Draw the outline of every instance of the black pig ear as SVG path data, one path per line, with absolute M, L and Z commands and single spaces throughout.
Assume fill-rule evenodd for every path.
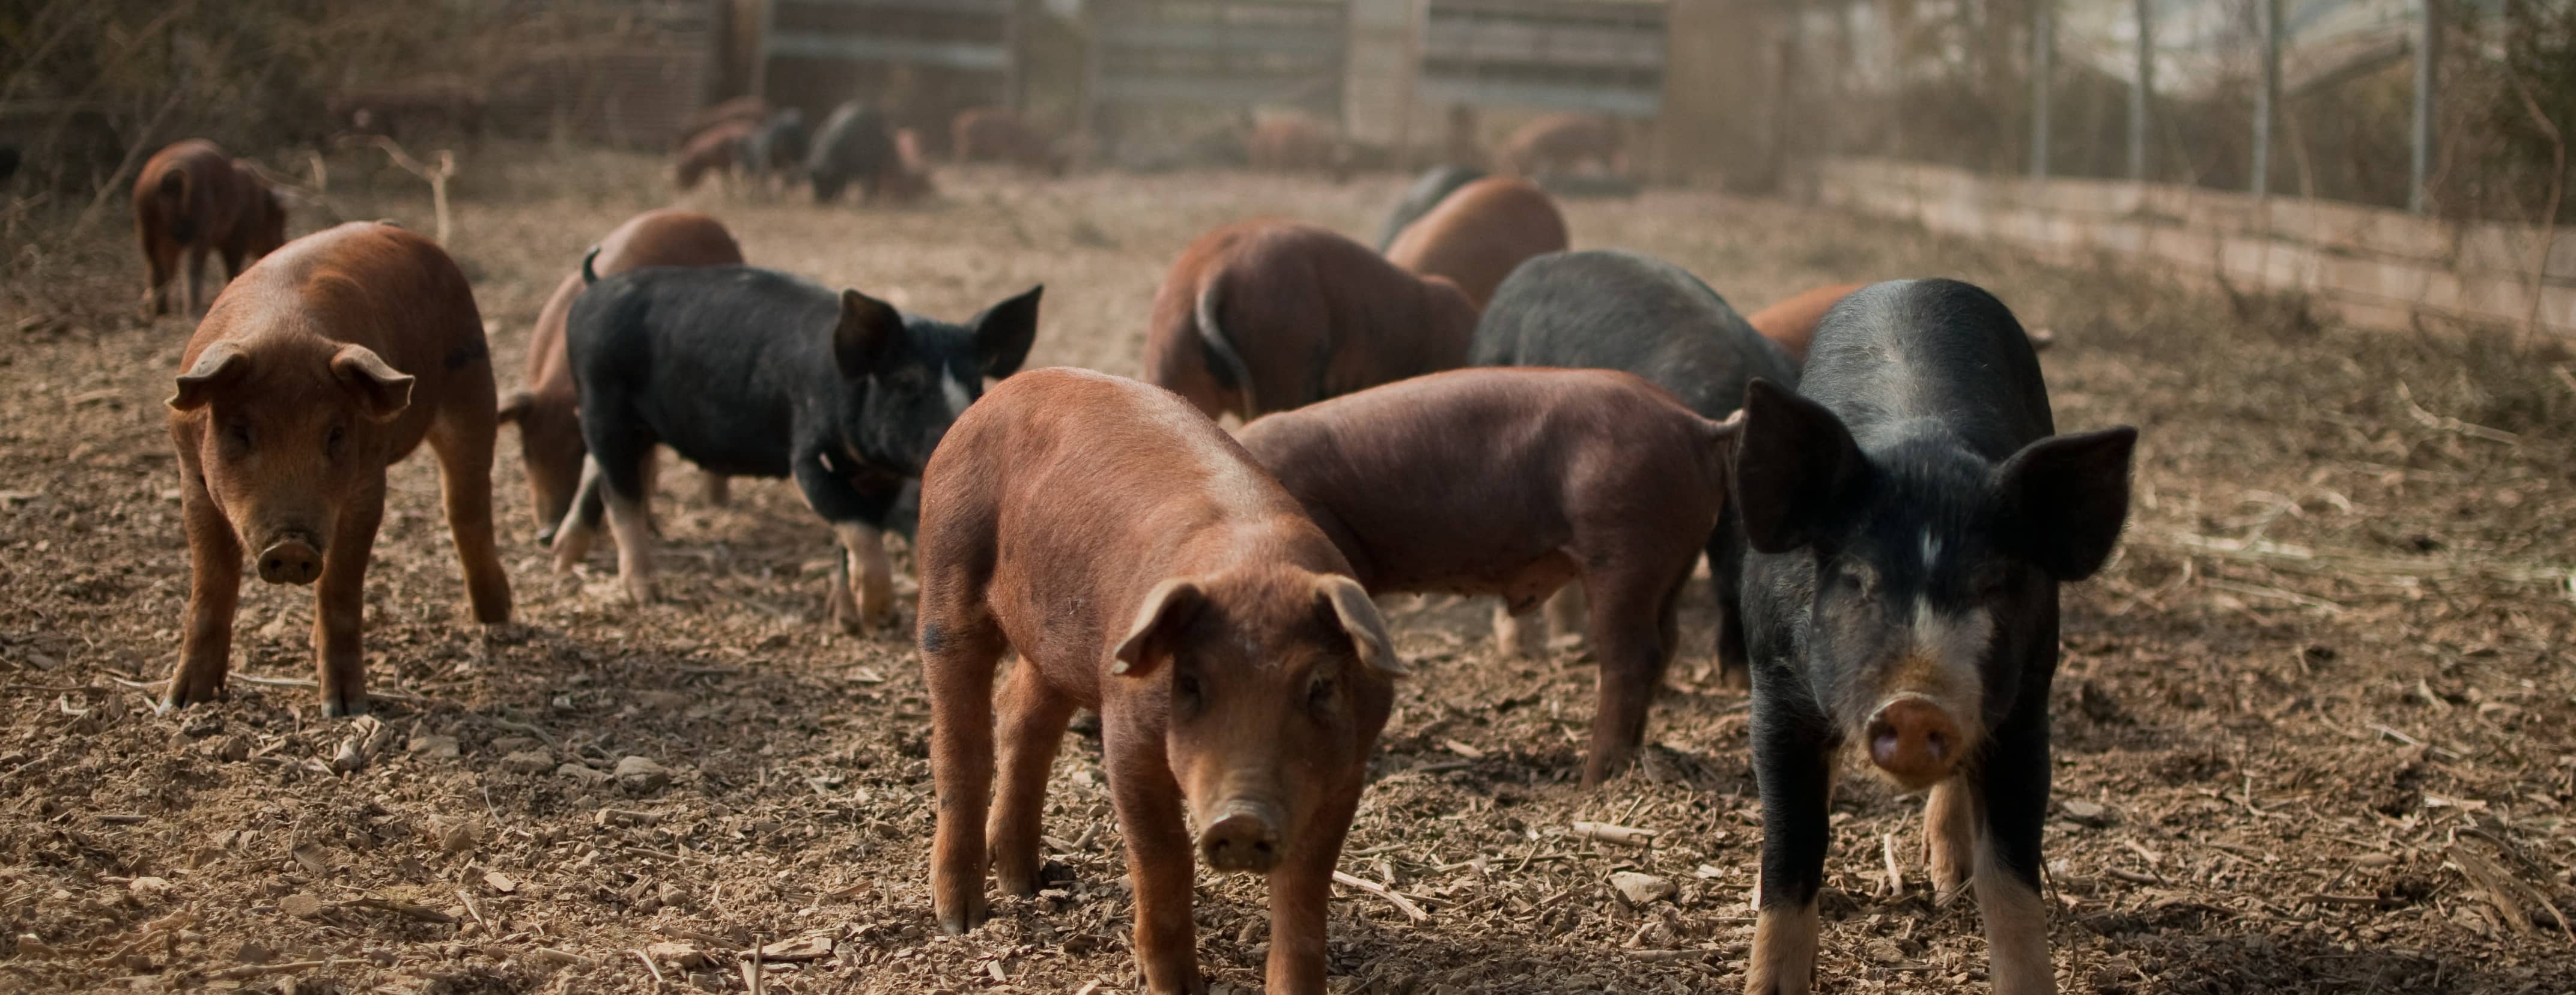
M 1865 461 L 1848 429 L 1829 409 L 1764 379 L 1756 378 L 1748 384 L 1740 433 L 1736 440 L 1732 484 L 1750 547 L 1767 554 L 1785 553 L 1811 545 L 1818 539 L 1830 509 L 1863 472 Z
M 991 306 L 973 320 L 976 356 L 984 375 L 994 379 L 1002 379 L 1018 371 L 1032 346 L 1037 329 L 1039 304 L 1043 289 L 1042 285 Z
M 876 371 L 887 352 L 902 339 L 903 323 L 900 314 L 891 306 L 854 290 L 843 290 L 839 321 L 834 333 L 834 353 L 836 363 L 844 378 L 857 379 Z
M 1158 583 L 1145 597 L 1130 630 L 1116 648 L 1110 670 L 1113 675 L 1142 676 L 1151 672 L 1153 665 L 1168 652 L 1164 644 L 1170 635 L 1188 623 L 1205 601 L 1201 588 L 1188 578 L 1171 578 Z
M 2108 558 L 2122 530 L 2130 497 L 2130 463 L 2136 437 L 2136 429 L 2124 426 L 2094 432 L 2051 437 L 2030 443 L 1996 470 L 1997 490 L 2004 504 L 2003 543 L 2019 555 L 2040 566 L 2061 583 L 2082 580 L 2097 571 Z

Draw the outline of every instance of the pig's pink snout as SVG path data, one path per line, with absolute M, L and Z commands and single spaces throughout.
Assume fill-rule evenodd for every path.
M 1220 873 L 1266 873 L 1278 864 L 1281 854 L 1281 820 L 1275 806 L 1259 802 L 1235 801 L 1223 806 L 1218 817 L 1199 834 L 1199 849 L 1207 865 Z
M 284 536 L 259 553 L 258 572 L 263 582 L 301 585 L 315 582 L 322 569 L 321 553 L 311 541 L 299 536 Z
M 1964 740 L 1958 722 L 1944 709 L 1929 699 L 1908 695 L 1886 703 L 1869 720 L 1866 736 L 1872 762 L 1904 784 L 1917 787 L 1946 778 L 1956 767 Z

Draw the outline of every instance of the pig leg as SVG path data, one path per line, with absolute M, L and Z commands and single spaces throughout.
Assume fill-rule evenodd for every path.
M 1707 551 L 1715 600 L 1719 614 L 1716 653 L 1720 686 L 1740 690 L 1750 687 L 1749 663 L 1742 612 L 1741 582 L 1743 561 L 1747 546 L 1741 532 L 1741 520 L 1732 502 L 1727 502 L 1722 509 Z
M 427 439 L 439 463 L 445 510 L 476 620 L 486 626 L 508 622 L 512 610 L 508 578 L 499 560 L 493 524 L 491 470 L 496 431 L 491 423 L 493 407 L 488 394 L 461 399 L 456 406 L 442 412 Z
M 168 313 L 167 287 L 177 271 L 179 247 L 167 237 L 150 230 L 149 222 L 137 222 L 145 229 L 142 239 L 148 270 L 147 283 L 142 311 L 146 319 Z
M 1754 765 L 1764 813 L 1757 926 L 1746 982 L 1746 995 L 1804 995 L 1811 990 L 1819 937 L 1818 896 L 1823 879 L 1823 864 L 1830 835 L 1829 816 L 1832 765 L 1838 752 L 1827 724 L 1797 687 L 1761 687 L 1771 679 L 1793 685 L 1794 677 L 1758 675 L 1752 713 Z
M 2052 602 L 2026 656 L 2018 702 L 1995 730 L 1972 777 L 1983 823 L 1974 876 L 1975 889 L 1989 947 L 1990 969 L 1995 995 L 2045 995 L 2054 991 L 2054 974 L 2048 950 L 2046 907 L 2040 895 L 2041 845 L 2051 777 L 2047 705 L 2058 645 L 2056 609 Z
M 639 495 L 622 493 L 612 484 L 606 496 L 607 515 L 613 539 L 617 549 L 619 574 L 630 600 L 637 604 L 649 604 L 657 599 L 653 580 L 652 543 L 648 510 Z
M 383 510 L 385 486 L 381 472 L 342 505 L 338 529 L 329 542 L 317 588 L 313 639 L 317 660 L 320 696 L 325 717 L 351 717 L 368 713 L 362 641 L 365 577 Z
M 1267 877 L 1271 915 L 1271 942 L 1267 958 L 1264 992 L 1322 995 L 1326 990 L 1326 914 L 1331 880 L 1362 790 L 1356 780 L 1346 786 L 1337 785 L 1308 817 L 1310 839 L 1297 842 L 1296 849 Z
M 1587 788 L 1596 787 L 1628 765 L 1643 739 L 1649 707 L 1656 688 L 1675 649 L 1676 607 L 1680 583 L 1666 578 L 1652 583 L 1632 569 L 1616 573 L 1595 572 L 1583 582 L 1597 589 L 1591 605 L 1592 640 L 1599 665 L 1597 680 L 1597 711 L 1582 784 Z
M 1496 605 L 1493 617 L 1496 650 L 1505 659 L 1532 659 L 1545 657 L 1547 648 L 1543 630 L 1536 623 L 1536 619 L 1512 615 L 1510 601 L 1506 599 Z
M 1040 836 L 1047 779 L 1076 705 L 1046 686 L 1036 663 L 1024 659 L 1015 666 L 1001 696 L 1000 759 L 1001 782 L 996 807 L 991 815 L 986 835 L 996 883 L 1003 894 L 1026 896 L 1036 895 L 1041 864 Z
M 1104 752 L 1118 821 L 1127 845 L 1128 866 L 1135 897 L 1134 948 L 1149 992 L 1203 995 L 1207 990 L 1196 961 L 1192 887 L 1197 855 L 1186 827 L 1182 790 L 1172 775 L 1160 736 L 1122 735 L 1118 721 L 1104 713 Z
M 1965 781 L 1955 778 L 1936 785 L 1929 792 L 1925 806 L 1925 858 L 1929 875 L 1934 888 L 1936 907 L 1944 907 L 1955 901 L 1977 865 L 1977 803 Z
M 209 252 L 204 245 L 190 245 L 187 250 L 184 304 L 186 314 L 193 316 L 204 314 L 205 302 L 202 285 Z
M 900 618 L 894 603 L 891 565 L 882 542 L 882 528 L 901 493 L 901 483 L 886 487 L 859 487 L 824 461 L 821 449 L 813 447 L 795 461 L 794 477 L 809 507 L 831 524 L 845 554 L 836 570 L 834 589 L 826 599 L 833 618 L 847 631 L 857 631 L 861 625 L 890 627 Z
M 605 508 L 600 494 L 602 471 L 595 455 L 585 457 L 580 481 L 569 504 L 565 519 L 557 526 L 552 547 L 555 573 L 568 573 L 587 556 Z
M 224 685 L 245 555 L 231 525 L 214 503 L 196 466 L 183 466 L 183 519 L 192 562 L 188 617 L 179 666 L 173 674 L 161 706 L 167 709 L 213 700 Z
M 729 478 L 725 475 L 709 471 L 702 471 L 703 499 L 709 506 L 724 507 L 730 504 Z
M 936 827 L 931 862 L 934 911 L 944 932 L 959 936 L 984 924 L 988 908 L 984 885 L 987 862 L 985 829 L 994 772 L 992 686 L 995 667 L 1006 646 L 988 616 L 977 622 L 959 622 L 963 611 L 948 610 L 922 622 L 920 644 L 932 720 L 931 756 L 936 794 Z
M 606 389 L 592 388 L 582 397 L 581 424 L 598 472 L 596 487 L 603 500 L 618 555 L 619 574 L 630 599 L 640 605 L 654 600 L 652 545 L 647 508 L 649 457 L 657 441 L 628 414 L 631 409 Z M 568 537 L 559 533 L 557 571 L 570 569 L 561 544 Z M 593 489 L 586 467 L 583 500 Z
M 1561 637 L 1571 634 L 1579 637 L 1589 613 L 1585 589 L 1580 582 L 1573 582 L 1560 589 L 1546 601 L 1544 608 L 1547 622 L 1547 635 L 1551 643 Z

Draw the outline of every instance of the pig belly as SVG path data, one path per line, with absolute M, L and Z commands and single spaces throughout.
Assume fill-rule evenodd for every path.
M 1513 562 L 1492 563 L 1453 572 L 1409 574 L 1400 569 L 1392 571 L 1378 587 L 1381 592 L 1451 593 L 1469 596 L 1494 596 L 1504 598 L 1512 615 L 1527 614 L 1570 581 L 1580 576 L 1580 562 L 1563 550 L 1551 550 L 1537 557 Z

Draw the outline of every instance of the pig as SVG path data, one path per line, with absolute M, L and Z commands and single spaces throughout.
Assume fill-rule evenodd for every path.
M 1153 302 L 1145 352 L 1144 380 L 1180 394 L 1213 418 L 1229 412 L 1245 420 L 1378 384 L 1462 365 L 1476 321 L 1476 306 L 1445 277 L 1407 274 L 1356 242 L 1321 227 L 1275 220 L 1254 220 L 1220 228 L 1194 242 L 1169 271 Z
M 147 318 L 169 312 L 165 287 L 176 273 L 182 252 L 188 256 L 183 313 L 201 314 L 203 272 L 210 252 L 222 255 L 227 280 L 239 276 L 246 267 L 285 243 L 286 208 L 281 198 L 246 162 L 230 158 L 214 142 L 190 138 L 163 148 L 148 160 L 131 191 L 139 241 L 149 269 L 142 310 Z
M 916 155 L 905 155 L 883 115 L 873 108 L 854 101 L 837 107 L 816 132 L 808 154 L 807 169 L 817 203 L 831 203 L 851 182 L 856 182 L 871 203 L 882 197 L 896 201 L 928 194 L 928 180 Z
M 757 96 L 741 96 L 728 99 L 702 108 L 692 114 L 682 125 L 674 140 L 674 149 L 685 146 L 703 132 L 712 128 L 725 125 L 757 124 L 771 117 L 771 107 L 764 98 Z
M 791 180 L 803 170 L 811 145 L 801 109 L 791 107 L 781 109 L 772 114 L 743 139 L 741 157 L 744 170 L 751 175 L 765 179 Z
M 1738 426 L 1702 418 L 1651 383 L 1629 373 L 1605 370 L 1463 369 L 1401 381 L 1254 420 L 1237 433 L 1241 443 L 1304 507 L 1343 554 L 1368 593 L 1440 592 L 1503 597 L 1513 613 L 1527 613 L 1567 581 L 1580 579 L 1590 593 L 1589 631 L 1599 659 L 1598 704 L 1582 784 L 1592 788 L 1625 767 L 1642 741 L 1648 705 L 1677 644 L 1677 601 L 1698 560 L 1700 543 L 1672 539 L 1710 535 L 1727 491 L 1725 476 Z
M 452 76 L 429 76 L 337 93 L 325 105 L 335 125 L 363 135 L 380 135 L 397 139 L 419 139 L 433 137 L 480 139 L 489 99 L 484 87 L 467 78 Z
M 499 421 L 517 425 L 540 543 L 550 543 L 569 509 L 586 453 L 578 412 L 578 400 L 565 343 L 565 325 L 573 303 L 587 285 L 579 271 L 567 275 L 543 307 L 528 340 L 526 386 L 502 400 Z M 718 220 L 701 213 L 659 208 L 631 218 L 600 241 L 590 262 L 595 273 L 605 275 L 643 267 L 741 265 L 744 258 L 732 234 Z M 710 474 L 707 492 L 712 503 L 722 503 L 725 477 Z
M 1798 369 L 1776 345 L 1761 337 L 1710 288 L 1688 272 L 1659 260 L 1614 249 L 1545 254 L 1521 265 L 1498 289 L 1476 330 L 1469 363 L 1478 366 L 1528 366 L 1615 369 L 1633 373 L 1659 385 L 1706 419 L 1725 419 L 1739 408 L 1746 382 L 1759 376 L 1794 385 Z M 1744 546 L 1730 506 L 1705 539 L 1720 616 L 1716 651 L 1722 685 L 1742 688 L 1748 680 L 1735 577 Z M 1568 633 L 1580 612 L 1571 592 L 1549 605 L 1553 630 Z M 1498 625 L 1497 639 L 1505 653 L 1520 652 L 1527 643 L 1515 622 Z
M 1615 122 L 1596 115 L 1570 112 L 1541 115 L 1513 131 L 1497 155 L 1510 170 L 1526 176 L 1593 171 L 1624 175 L 1628 166 L 1621 130 Z
M 977 107 L 960 112 L 952 121 L 952 154 L 958 163 L 988 162 L 1009 164 L 1062 176 L 1070 160 L 1058 147 L 1005 108 Z
M 1389 250 L 1403 230 L 1443 201 L 1450 193 L 1487 176 L 1483 170 L 1468 166 L 1442 165 L 1432 167 L 1421 174 L 1407 190 L 1383 225 L 1376 243 L 1381 253 Z
M 555 568 L 568 572 L 586 553 L 596 533 L 602 498 L 618 552 L 619 575 L 631 600 L 654 600 L 643 465 L 656 442 L 714 474 L 794 479 L 807 504 L 829 523 L 843 551 L 826 605 L 844 629 L 891 626 L 898 617 L 882 534 L 905 479 L 917 476 L 947 428 L 983 391 L 986 378 L 1006 378 L 1021 365 L 1036 335 L 1040 287 L 1001 301 L 962 326 L 906 313 L 853 289 L 837 291 L 787 274 L 744 266 L 657 267 L 600 277 L 586 264 L 583 279 L 594 282 L 574 301 L 566 326 L 567 354 L 580 404 L 579 422 L 589 452 L 574 501 L 554 540 Z
M 1305 116 L 1282 116 L 1260 121 L 1254 125 L 1247 140 L 1247 154 L 1251 168 L 1259 171 L 1293 173 L 1328 173 L 1339 179 L 1348 175 L 1348 151 L 1327 125 Z
M 1803 365 L 1816 326 L 1828 309 L 1867 283 L 1846 283 L 1814 287 L 1776 302 L 1754 313 L 1746 320 L 1764 337 L 1779 345 L 1792 361 Z
M 465 277 L 436 243 L 390 224 L 348 223 L 299 239 L 253 266 L 222 292 L 184 349 L 168 422 L 180 465 L 182 516 L 193 567 L 181 656 L 162 703 L 172 709 L 214 699 L 224 686 L 246 551 L 269 584 L 317 584 L 313 640 L 324 715 L 353 716 L 368 711 L 362 644 L 365 575 L 384 508 L 386 468 L 427 441 L 439 461 L 446 513 L 475 619 L 491 630 L 511 617 L 511 591 L 493 537 L 490 474 L 495 436 L 494 386 L 482 323 Z
M 1502 282 L 1522 261 L 1568 248 L 1567 226 L 1553 199 L 1532 183 L 1518 178 L 1492 177 L 1465 184 L 1404 230 L 1386 252 L 1387 260 L 1412 273 L 1447 277 L 1481 310 Z
M 2048 695 L 2059 656 L 2059 585 L 2090 577 L 2113 552 L 2127 513 L 2134 428 L 2058 436 L 2036 354 L 2010 310 L 1983 289 L 1950 280 L 1877 283 L 1845 298 L 1819 324 L 1797 392 L 1760 378 L 1748 385 L 1732 482 L 1751 554 L 1743 565 L 1744 611 L 1753 663 L 1752 750 L 1764 815 L 1758 922 L 1746 990 L 1757 995 L 1809 991 L 1817 949 L 1830 790 L 1841 747 L 1858 743 L 1874 768 L 1904 791 L 1927 791 L 1926 854 L 1937 897 L 1945 904 L 1972 877 L 1988 943 L 1992 988 L 2001 995 L 2053 992 L 2040 881 L 2042 834 L 2050 787 Z
M 1005 380 L 958 421 L 923 476 L 918 557 L 923 584 L 918 639 L 932 715 L 931 761 L 939 804 L 930 868 L 935 916 L 946 933 L 962 934 L 987 921 L 986 869 L 1004 894 L 1034 895 L 1039 883 L 1045 779 L 1076 708 L 1101 715 L 1103 757 L 1135 895 L 1134 948 L 1149 992 L 1207 992 L 1196 963 L 1192 850 L 1213 872 L 1266 875 L 1272 916 L 1265 991 L 1325 992 L 1325 910 L 1332 873 L 1358 802 L 1373 745 L 1390 712 L 1393 679 L 1406 673 L 1377 611 L 1341 554 L 1301 507 L 1218 427 L 1167 391 L 1089 371 L 1055 368 Z M 999 801 L 994 801 L 996 665 L 1012 650 L 1020 655 L 1000 698 Z
M 744 159 L 747 143 L 757 128 L 757 123 L 724 122 L 695 134 L 675 155 L 673 173 L 676 186 L 683 191 L 694 189 L 706 176 L 727 174 L 749 165 Z

